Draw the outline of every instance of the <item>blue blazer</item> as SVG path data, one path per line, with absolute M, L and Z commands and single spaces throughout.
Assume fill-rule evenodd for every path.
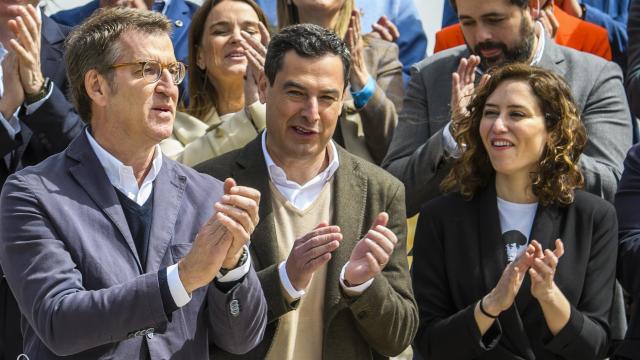
M 166 15 L 173 25 L 173 30 L 171 38 L 174 48 L 176 59 L 186 63 L 188 58 L 188 32 L 192 17 L 199 6 L 184 0 L 172 0 L 167 9 Z M 85 5 L 71 9 L 58 12 L 52 16 L 53 19 L 62 24 L 69 26 L 75 26 L 79 24 L 83 21 L 99 8 L 99 0 L 93 0 Z
M 213 284 L 195 290 L 189 303 L 169 314 L 165 312 L 159 281 L 159 272 L 176 263 L 188 253 L 199 229 L 214 214 L 213 203 L 223 195 L 222 182 L 166 158 L 154 183 L 151 235 L 144 265 L 139 258 L 117 194 L 83 132 L 64 151 L 9 177 L 0 196 L 0 262 L 23 315 L 24 352 L 32 359 L 131 359 L 207 359 L 211 343 L 232 353 L 245 353 L 261 341 L 266 324 L 267 305 L 258 279 L 253 269 L 234 287 L 225 292 Z

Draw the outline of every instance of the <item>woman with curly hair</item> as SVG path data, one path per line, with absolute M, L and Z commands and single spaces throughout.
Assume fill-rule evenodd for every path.
M 609 330 L 608 317 L 614 291 L 617 248 L 616 216 L 612 205 L 600 198 L 580 190 L 584 180 L 576 163 L 586 142 L 586 134 L 567 85 L 560 77 L 547 70 L 520 64 L 496 69 L 476 91 L 464 115 L 457 119 L 454 136 L 462 151 L 442 185 L 448 193 L 425 204 L 421 211 L 415 239 L 412 275 L 413 286 L 420 313 L 420 327 L 413 347 L 426 359 L 601 359 L 606 357 L 609 346 Z

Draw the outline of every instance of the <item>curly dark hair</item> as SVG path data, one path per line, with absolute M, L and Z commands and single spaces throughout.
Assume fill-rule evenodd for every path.
M 519 80 L 527 83 L 536 97 L 545 119 L 545 126 L 548 134 L 543 152 L 537 169 L 531 173 L 532 191 L 542 206 L 554 204 L 565 205 L 572 203 L 574 199 L 574 190 L 583 186 L 583 178 L 577 163 L 587 140 L 586 132 L 568 86 L 561 77 L 548 70 L 523 64 L 510 64 L 492 70 L 488 81 L 477 89 L 467 108 L 468 113 L 455 120 L 454 138 L 464 151 L 442 183 L 442 189 L 446 191 L 457 190 L 467 199 L 472 198 L 475 192 L 488 185 L 494 177 L 495 173 L 481 138 L 479 127 L 486 101 L 500 84 L 508 80 Z

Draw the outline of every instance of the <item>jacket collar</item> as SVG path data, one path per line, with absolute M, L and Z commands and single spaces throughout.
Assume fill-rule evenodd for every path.
M 114 225 L 122 235 L 121 239 L 128 247 L 140 273 L 144 273 L 158 270 L 172 236 L 174 227 L 187 183 L 186 174 L 172 161 L 166 158 L 163 159 L 163 165 L 154 183 L 155 189 L 153 193 L 154 199 L 153 220 L 147 257 L 146 268 L 142 267 L 141 262 L 137 255 L 137 251 L 119 200 L 116 193 L 96 155 L 90 145 L 84 130 L 81 135 L 72 141 L 66 151 L 66 156 L 77 162 L 70 166 L 69 170 L 72 176 Z

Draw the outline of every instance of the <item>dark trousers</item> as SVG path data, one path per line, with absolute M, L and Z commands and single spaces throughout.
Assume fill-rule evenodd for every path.
M 4 277 L 0 275 L 0 360 L 15 360 L 18 355 L 22 353 L 22 337 L 20 325 L 20 311 Z

